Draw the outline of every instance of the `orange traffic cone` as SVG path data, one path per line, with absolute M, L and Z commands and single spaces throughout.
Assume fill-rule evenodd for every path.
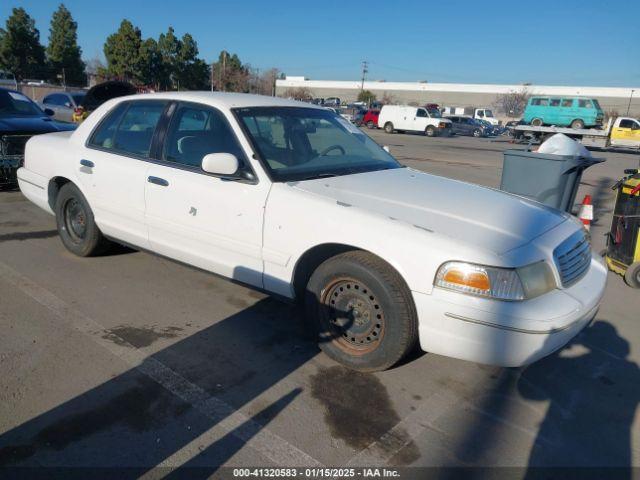
M 590 230 L 590 224 L 594 217 L 593 212 L 593 207 L 592 202 L 591 195 L 585 195 L 579 211 L 578 217 L 582 222 L 586 230 Z

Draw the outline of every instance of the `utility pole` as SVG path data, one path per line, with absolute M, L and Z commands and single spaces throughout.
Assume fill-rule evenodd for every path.
M 635 91 L 636 90 L 632 89 L 631 92 L 630 96 L 627 110 L 626 115 L 627 116 L 629 116 L 629 113 L 632 100 L 633 96 L 633 95 Z
M 362 72 L 361 91 L 365 90 L 364 89 L 364 83 L 366 75 L 368 72 L 368 63 L 365 59 L 362 63 Z

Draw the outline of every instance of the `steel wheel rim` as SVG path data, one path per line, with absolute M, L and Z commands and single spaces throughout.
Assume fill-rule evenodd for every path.
M 71 198 L 65 203 L 64 210 L 64 226 L 70 237 L 75 243 L 80 243 L 85 238 L 86 232 L 86 212 L 82 204 L 75 198 Z
M 327 341 L 333 341 L 342 349 L 352 354 L 361 355 L 374 351 L 379 345 L 385 330 L 385 314 L 378 296 L 363 282 L 350 278 L 343 277 L 335 280 L 323 290 L 321 301 L 322 305 L 322 322 L 330 337 Z

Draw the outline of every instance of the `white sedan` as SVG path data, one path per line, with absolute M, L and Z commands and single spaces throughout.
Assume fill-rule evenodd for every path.
M 317 331 L 320 347 L 330 357 L 354 369 L 369 371 L 391 368 L 418 344 L 423 350 L 466 360 L 513 367 L 532 362 L 563 346 L 594 318 L 605 289 L 606 271 L 600 259 L 593 255 L 584 229 L 573 217 L 517 196 L 405 168 L 356 127 L 327 109 L 289 100 L 251 95 L 199 92 L 176 92 L 115 98 L 101 106 L 74 132 L 47 134 L 32 138 L 27 144 L 24 167 L 18 171 L 20 188 L 27 198 L 56 217 L 60 238 L 69 251 L 85 257 L 102 252 L 113 242 L 135 246 L 216 273 L 285 298 L 305 301 L 307 318 Z

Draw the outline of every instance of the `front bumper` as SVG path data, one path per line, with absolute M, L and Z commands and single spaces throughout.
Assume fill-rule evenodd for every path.
M 566 344 L 593 320 L 601 303 L 606 284 L 607 270 L 600 258 L 592 256 L 590 268 L 582 279 L 567 289 L 557 289 L 534 299 L 517 302 L 508 302 L 470 296 L 442 289 L 434 288 L 431 294 L 413 293 L 419 320 L 419 334 L 420 346 L 424 351 L 476 362 L 507 367 L 515 367 L 529 364 L 552 353 Z

